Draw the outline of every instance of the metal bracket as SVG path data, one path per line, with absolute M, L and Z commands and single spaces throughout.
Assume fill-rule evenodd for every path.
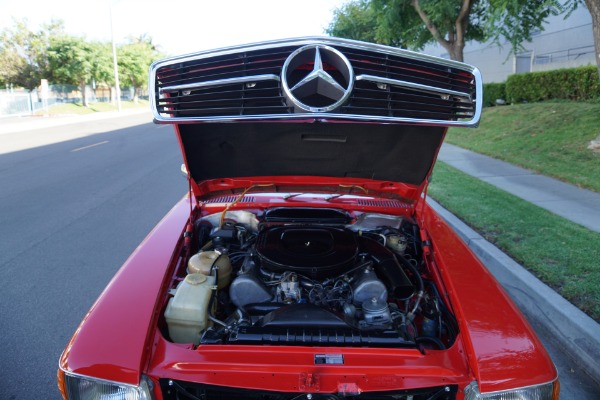
M 320 391 L 320 386 L 319 377 L 311 373 L 301 373 L 299 379 L 299 390 L 302 391 L 308 390 L 315 391 Z

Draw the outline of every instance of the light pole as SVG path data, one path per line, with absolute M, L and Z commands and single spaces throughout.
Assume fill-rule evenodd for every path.
M 119 82 L 118 69 L 116 49 L 115 39 L 113 25 L 112 2 L 109 7 L 110 11 L 111 34 L 112 40 L 113 65 L 115 81 L 116 91 L 116 97 L 118 112 L 121 112 L 121 105 L 120 86 Z

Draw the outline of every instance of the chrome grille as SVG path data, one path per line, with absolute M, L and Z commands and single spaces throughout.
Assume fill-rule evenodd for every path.
M 156 100 L 156 111 L 162 115 L 169 115 L 173 118 L 256 115 L 288 113 L 281 91 L 279 76 L 282 64 L 293 49 L 285 48 L 270 49 L 236 53 L 212 57 L 201 57 L 174 63 L 160 68 L 156 72 L 156 86 L 154 92 Z
M 481 79 L 477 69 L 462 63 L 422 55 L 394 48 L 335 38 L 303 38 L 228 48 L 160 61 L 151 66 L 150 88 L 156 122 L 185 122 L 260 119 L 296 119 L 315 118 L 394 121 L 439 125 L 477 126 L 481 110 Z M 348 59 L 353 70 L 350 94 L 339 107 L 329 112 L 311 112 L 299 110 L 291 104 L 282 87 L 283 65 L 293 52 L 307 45 L 315 45 L 336 49 Z M 323 70 L 332 70 L 332 65 L 324 65 Z M 308 62 L 306 68 L 314 68 Z

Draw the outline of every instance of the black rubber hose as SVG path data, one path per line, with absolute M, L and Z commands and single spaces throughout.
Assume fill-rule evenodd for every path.
M 445 325 L 447 329 L 449 335 L 452 339 L 451 342 L 455 339 L 458 333 L 458 329 L 456 319 L 446 305 L 442 299 L 436 286 L 433 282 L 429 281 L 427 282 L 433 290 L 435 294 L 438 299 L 438 303 L 440 306 L 442 325 Z
M 395 253 L 396 258 L 405 268 L 409 269 L 414 276 L 415 276 L 415 280 L 417 281 L 417 291 L 421 293 L 424 289 L 424 283 L 420 274 L 416 267 L 402 255 Z
M 414 318 L 424 294 L 424 284 L 419 272 L 417 268 L 405 258 L 402 255 L 395 253 L 396 258 L 405 268 L 409 269 L 415 278 L 417 285 L 417 298 L 414 305 L 413 309 L 408 313 L 408 318 L 410 319 Z
M 212 310 L 213 304 L 217 294 L 217 288 L 212 293 L 210 298 L 207 313 L 208 311 L 208 319 L 213 322 L 222 326 L 227 327 L 227 325 L 223 322 L 218 319 L 213 315 Z M 220 258 L 222 254 L 220 252 L 217 257 L 213 262 L 210 268 L 210 275 L 214 269 L 215 274 L 215 282 L 214 284 L 216 288 L 218 285 L 218 268 L 219 267 L 215 268 L 217 262 Z
M 415 254 L 415 256 L 419 257 L 419 250 L 417 246 L 417 242 L 419 237 L 418 235 L 418 231 L 417 226 L 415 223 L 412 227 L 413 227 L 413 246 Z

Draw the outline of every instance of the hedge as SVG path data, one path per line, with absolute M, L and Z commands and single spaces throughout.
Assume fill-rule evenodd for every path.
M 489 83 L 483 85 L 483 107 L 496 106 L 496 99 L 500 99 L 507 100 L 506 93 L 506 83 Z
M 507 100 L 512 103 L 523 102 L 523 101 L 532 102 L 554 99 L 583 100 L 595 99 L 600 97 L 600 80 L 598 74 L 598 69 L 595 65 L 576 68 L 518 74 L 510 75 L 506 82 L 506 90 Z

